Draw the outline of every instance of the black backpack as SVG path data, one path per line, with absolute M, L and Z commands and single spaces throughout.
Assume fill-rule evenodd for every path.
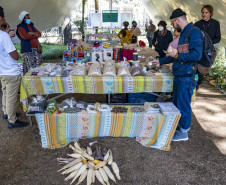
M 203 31 L 201 31 L 203 35 L 203 50 L 202 57 L 200 61 L 197 61 L 197 68 L 199 73 L 203 75 L 206 75 L 208 73 L 212 66 L 215 60 L 216 56 L 216 50 L 207 32 Z M 194 29 L 199 29 L 198 27 L 194 26 L 193 26 L 188 32 L 186 36 L 185 43 L 188 43 L 190 32 Z

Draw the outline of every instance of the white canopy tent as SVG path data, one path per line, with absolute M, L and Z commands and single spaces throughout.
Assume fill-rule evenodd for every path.
M 65 23 L 65 20 L 70 17 L 71 13 L 79 4 L 80 0 L 0 0 L 0 4 L 4 9 L 7 20 L 14 29 L 19 22 L 18 17 L 19 13 L 24 10 L 30 12 L 31 19 L 35 24 L 39 30 L 45 30 L 52 27 Z M 201 19 L 201 13 L 200 11 L 203 4 L 211 4 L 214 8 L 214 14 L 213 18 L 219 21 L 221 25 L 222 38 L 221 42 L 225 48 L 226 44 L 226 21 L 225 17 L 226 7 L 226 0 L 141 0 L 147 11 L 149 15 L 154 20 L 155 24 L 160 20 L 166 20 L 169 24 L 169 18 L 173 10 L 179 7 L 183 9 L 187 13 L 189 21 L 193 21 L 194 22 Z

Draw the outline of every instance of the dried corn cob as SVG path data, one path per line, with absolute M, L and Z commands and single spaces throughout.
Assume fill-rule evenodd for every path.
M 88 160 L 88 164 L 89 168 L 92 168 L 93 169 L 95 165 L 93 162 L 89 161 Z
M 59 170 L 57 171 L 59 172 L 67 168 L 71 167 L 76 164 L 82 161 L 82 160 L 80 157 L 79 159 L 75 159 L 75 160 L 69 163 Z
M 113 161 L 113 158 L 111 150 L 108 158 L 108 164 L 111 165 Z
M 87 152 L 91 157 L 92 155 L 92 149 L 89 147 L 87 147 Z
M 86 170 L 87 166 L 88 165 L 84 164 L 82 166 L 78 171 L 78 172 L 70 184 L 72 184 L 82 173 Z
M 106 173 L 110 179 L 114 181 L 116 184 L 116 180 L 110 169 L 106 166 L 103 167 L 103 168 Z
M 91 185 L 92 183 L 93 176 L 94 170 L 90 168 L 88 171 L 87 178 L 87 185 Z
M 75 185 L 79 185 L 82 181 L 83 183 L 83 180 L 86 178 L 88 170 L 86 168 L 85 170 L 81 175 L 79 179 L 77 184 Z
M 89 167 L 88 164 L 87 160 L 83 157 L 82 158 L 82 163 L 87 165 L 87 169 Z
M 61 174 L 67 174 L 80 168 L 82 168 L 80 167 L 84 164 L 81 162 L 80 162 L 75 165 L 62 172 Z
M 112 166 L 113 171 L 115 174 L 118 180 L 121 180 L 121 178 L 119 174 L 119 169 L 116 163 L 114 161 L 111 166 Z
M 90 161 L 94 160 L 94 158 L 85 152 L 82 152 L 82 156 L 88 159 L 88 160 L 92 160 Z
M 99 181 L 99 183 L 100 181 L 102 185 L 106 185 L 104 182 L 104 181 L 99 171 L 100 170 L 95 170 L 95 175 Z
M 110 153 L 110 149 L 109 149 L 104 157 L 104 161 L 107 161 Z
M 69 156 L 75 158 L 81 158 L 82 156 L 83 155 L 76 153 L 72 153 L 74 154 L 66 154 Z
M 83 151 L 77 142 L 75 140 L 74 144 L 75 148 L 81 151 Z
M 95 171 L 96 170 L 106 165 L 107 163 L 107 161 L 104 161 L 94 166 Z
M 104 181 L 104 183 L 105 181 L 107 185 L 110 185 L 108 177 L 103 168 L 99 168 L 99 171 Z
M 98 164 L 104 161 L 96 160 L 91 160 L 91 162 L 97 165 Z
M 67 176 L 64 180 L 67 181 L 75 177 L 78 171 L 79 170 L 76 170 L 74 171 Z

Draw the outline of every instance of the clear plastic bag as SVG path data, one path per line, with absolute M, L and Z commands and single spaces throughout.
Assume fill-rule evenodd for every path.
M 131 72 L 131 76 L 145 76 L 145 74 L 143 70 L 141 65 L 139 63 L 135 62 L 130 71 Z

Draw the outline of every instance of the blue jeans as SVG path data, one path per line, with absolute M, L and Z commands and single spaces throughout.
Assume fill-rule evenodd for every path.
M 149 43 L 149 47 L 152 48 L 152 42 L 153 38 L 149 37 L 147 37 Z
M 174 78 L 173 89 L 173 102 L 175 105 L 180 111 L 182 115 L 180 120 L 179 123 L 180 126 L 182 131 L 189 131 L 190 129 L 191 122 L 192 118 L 191 101 L 193 93 L 193 91 L 197 83 L 198 82 L 193 80 L 193 83 L 192 81 L 192 77 L 176 77 Z

